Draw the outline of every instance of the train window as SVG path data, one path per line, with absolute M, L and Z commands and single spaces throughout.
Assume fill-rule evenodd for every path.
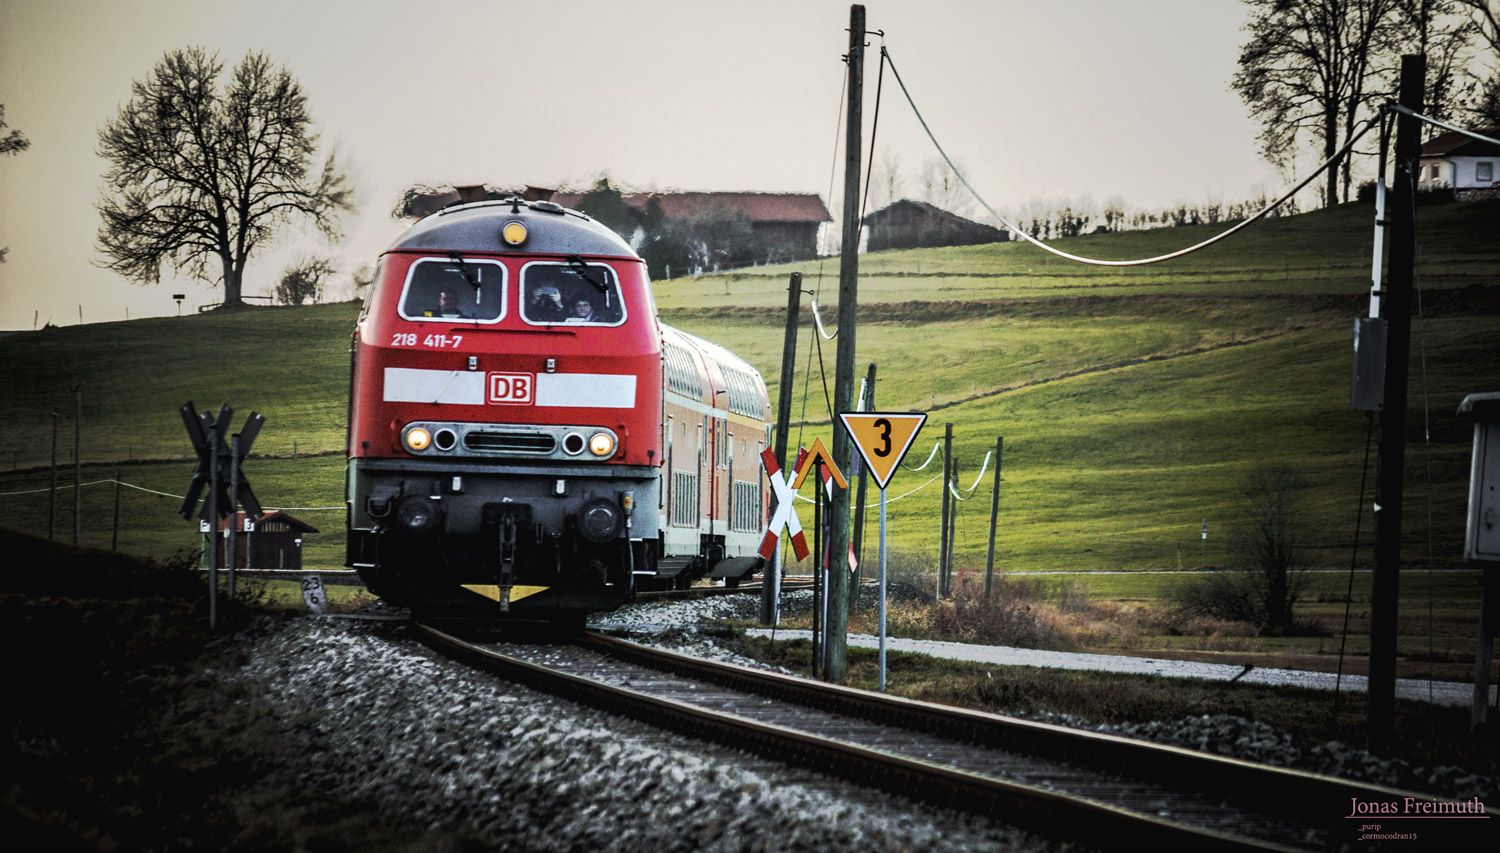
M 454 258 L 424 258 L 414 262 L 408 272 L 399 308 L 400 317 L 408 320 L 454 322 L 494 323 L 505 315 L 505 268 L 496 261 Z
M 523 267 L 521 278 L 522 318 L 532 325 L 576 324 L 606 326 L 617 326 L 624 323 L 626 315 L 616 276 L 611 268 L 602 264 L 575 264 L 552 262 L 532 262 Z

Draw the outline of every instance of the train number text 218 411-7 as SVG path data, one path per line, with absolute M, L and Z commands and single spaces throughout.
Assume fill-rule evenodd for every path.
M 429 334 L 420 339 L 423 346 L 437 348 L 458 348 L 464 336 L 459 335 Z M 416 333 L 394 333 L 391 346 L 417 346 L 420 336 Z

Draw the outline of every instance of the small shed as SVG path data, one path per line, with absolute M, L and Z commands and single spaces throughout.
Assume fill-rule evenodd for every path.
M 234 568 L 277 569 L 301 570 L 302 566 L 302 547 L 304 534 L 319 532 L 317 528 L 282 511 L 270 511 L 247 524 L 247 514 L 241 511 L 235 514 L 232 521 L 238 533 Z M 219 552 L 222 566 L 229 567 L 228 552 L 228 536 L 231 520 L 227 518 L 219 521 Z
M 970 220 L 922 201 L 902 199 L 865 217 L 864 221 L 868 234 L 867 251 L 949 246 L 960 246 L 1009 241 L 1010 236 L 1008 231 Z

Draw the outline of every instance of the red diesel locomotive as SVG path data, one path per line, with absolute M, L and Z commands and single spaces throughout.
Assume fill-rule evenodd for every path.
M 428 614 L 546 619 L 578 626 L 587 612 L 618 606 L 637 589 L 679 586 L 705 574 L 736 581 L 762 567 L 756 552 L 767 520 L 758 456 L 766 441 L 767 392 L 759 372 L 721 347 L 659 323 L 643 261 L 614 232 L 582 214 L 552 203 L 513 199 L 450 206 L 419 221 L 383 254 L 352 343 L 347 484 L 348 562 L 381 597 Z

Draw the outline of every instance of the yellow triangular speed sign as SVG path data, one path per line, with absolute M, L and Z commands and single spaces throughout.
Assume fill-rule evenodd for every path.
M 838 415 L 881 489 L 885 489 L 893 474 L 927 419 L 926 413 L 904 412 L 845 412 Z

